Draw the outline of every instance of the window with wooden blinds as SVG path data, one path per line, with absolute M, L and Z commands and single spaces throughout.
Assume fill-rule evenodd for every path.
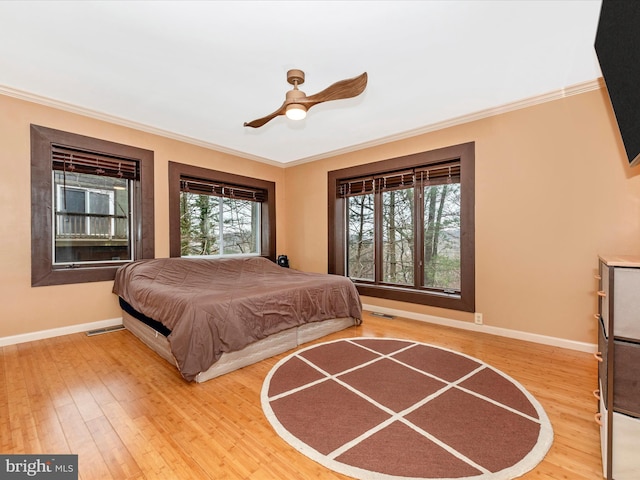
M 122 264 L 132 260 L 154 258 L 154 152 L 149 150 L 32 124 L 30 129 L 31 151 L 31 286 L 41 286 L 106 281 L 113 280 L 116 271 Z
M 471 142 L 354 166 L 328 172 L 328 273 L 346 275 L 353 281 L 361 295 L 470 312 L 475 311 L 475 249 L 474 240 L 475 144 Z
M 234 254 L 239 252 L 224 252 L 226 244 L 228 247 L 233 239 L 224 232 L 235 234 L 241 231 L 248 234 L 242 238 L 252 238 L 251 243 L 257 245 L 259 252 L 252 252 L 276 261 L 276 247 L 275 182 L 176 162 L 168 161 L 169 185 L 169 205 L 170 257 L 177 257 L 193 254 L 185 251 L 191 240 L 185 242 L 186 238 L 200 228 L 197 224 L 196 229 L 190 232 L 183 216 L 185 209 L 197 209 L 217 205 L 219 216 L 223 221 L 221 238 L 222 254 Z M 246 214 L 243 218 L 248 219 L 251 210 L 251 222 L 236 222 L 237 232 L 229 231 L 232 222 L 224 226 L 224 217 L 226 210 L 235 208 L 240 209 Z

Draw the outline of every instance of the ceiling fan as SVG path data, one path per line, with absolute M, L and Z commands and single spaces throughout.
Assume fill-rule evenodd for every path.
M 307 110 L 317 104 L 328 101 L 350 98 L 360 95 L 365 90 L 368 78 L 366 72 L 356 77 L 336 82 L 320 92 L 314 95 L 308 96 L 302 91 L 298 89 L 298 86 L 304 83 L 305 75 L 303 71 L 296 69 L 292 69 L 287 72 L 287 81 L 295 87 L 286 93 L 286 99 L 279 109 L 272 113 L 264 117 L 248 122 L 243 123 L 245 127 L 259 128 L 274 118 L 280 115 L 286 115 L 289 119 L 298 120 L 305 118 Z

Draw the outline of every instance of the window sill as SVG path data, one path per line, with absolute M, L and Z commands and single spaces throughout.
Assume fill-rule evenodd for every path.
M 427 305 L 442 308 L 469 312 L 473 312 L 475 308 L 474 302 L 466 300 L 464 296 L 460 294 L 449 294 L 403 287 L 386 285 L 375 285 L 354 281 L 354 283 L 360 295 L 418 304 Z
M 51 269 L 45 272 L 34 272 L 32 279 L 32 287 L 59 285 L 93 282 L 110 281 L 114 281 L 116 270 L 120 267 L 118 266 L 89 267 L 73 268 Z

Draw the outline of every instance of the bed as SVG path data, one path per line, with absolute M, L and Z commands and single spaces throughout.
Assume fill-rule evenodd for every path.
M 264 257 L 232 257 L 220 259 L 168 258 L 136 261 L 118 268 L 112 290 L 119 298 L 123 314 L 123 325 L 154 351 L 176 366 L 184 380 L 202 382 L 291 349 L 299 345 L 360 323 L 362 319 L 362 305 L 355 286 L 348 278 L 342 276 L 304 272 L 281 267 Z

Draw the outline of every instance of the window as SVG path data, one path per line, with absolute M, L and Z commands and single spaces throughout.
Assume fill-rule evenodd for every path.
M 474 143 L 469 143 L 452 147 L 335 171 L 329 172 L 329 272 L 348 276 L 355 282 L 361 294 L 377 297 L 467 311 L 475 311 L 474 222 Z
M 53 265 L 74 268 L 84 265 L 90 265 L 104 263 L 121 263 L 133 260 L 133 252 L 132 223 L 134 219 L 134 211 L 130 208 L 134 185 L 139 176 L 136 162 L 125 158 L 109 157 L 81 150 L 67 148 L 55 144 L 51 146 L 52 154 L 54 196 L 53 241 Z
M 263 190 L 224 184 L 181 175 L 180 186 L 180 212 L 181 256 L 208 255 L 260 254 L 260 226 L 261 208 L 265 195 Z
M 37 286 L 112 280 L 119 265 L 137 259 L 154 257 L 153 217 L 153 152 L 61 131 L 32 125 L 31 130 L 32 154 L 31 166 L 32 176 L 32 285 Z
M 275 183 L 173 162 L 169 162 L 170 242 L 171 257 L 186 256 L 261 255 L 275 260 Z

